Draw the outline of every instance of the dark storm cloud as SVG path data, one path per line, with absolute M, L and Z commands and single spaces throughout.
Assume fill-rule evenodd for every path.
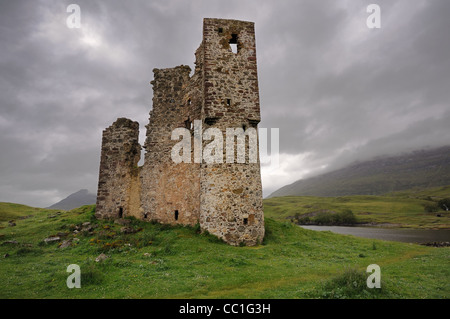
M 450 8 L 449 1 L 332 1 L 200 1 L 27 1 L 19 0 L 0 3 L 0 169 L 0 201 L 18 202 L 38 206 L 47 206 L 81 188 L 96 190 L 102 131 L 118 117 L 127 117 L 140 122 L 142 144 L 151 104 L 152 92 L 149 83 L 153 78 L 152 69 L 187 64 L 193 68 L 195 50 L 201 42 L 202 23 L 203 17 L 218 17 L 255 21 L 262 114 L 261 127 L 280 127 L 280 168 L 273 170 L 263 165 L 263 184 L 265 195 L 279 187 L 303 177 L 344 165 L 356 160 L 418 148 L 445 144 L 450 139 L 448 93 L 450 68 L 448 33 L 450 22 L 446 15 Z M 367 5 L 373 2 L 378 3 L 382 10 L 382 27 L 378 31 L 366 28 Z M 66 28 L 66 8 L 71 2 L 81 6 L 81 29 Z

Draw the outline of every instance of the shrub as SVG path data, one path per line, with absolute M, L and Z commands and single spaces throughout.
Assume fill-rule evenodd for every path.
M 364 271 L 360 271 L 354 268 L 348 268 L 342 273 L 323 284 L 321 298 L 342 299 L 368 298 L 385 297 L 391 295 L 386 290 L 384 282 L 381 283 L 382 289 L 367 288 L 367 279 L 368 275 Z
M 341 212 L 337 213 L 327 212 L 322 212 L 318 213 L 314 219 L 314 222 L 320 225 L 326 225 L 355 224 L 356 222 L 356 218 L 352 211 L 350 209 L 346 209 Z
M 317 224 L 322 225 L 329 225 L 333 224 L 334 221 L 333 220 L 332 214 L 328 212 L 320 212 L 315 216 L 314 220 Z
M 423 205 L 424 207 L 424 211 L 430 213 L 436 212 L 439 211 L 439 207 L 440 208 L 438 204 L 434 203 L 428 203 Z
M 306 216 L 307 217 L 302 217 L 298 219 L 298 224 L 302 225 L 306 225 L 311 223 L 311 221 L 310 217 Z
M 104 279 L 104 276 L 102 271 L 96 268 L 95 264 L 92 264 L 82 267 L 81 274 L 81 285 L 89 285 L 94 284 L 92 285 L 97 285 L 102 283 Z
M 340 216 L 341 223 L 346 224 L 355 224 L 356 222 L 356 218 L 352 211 L 349 209 L 345 209 L 345 210 L 339 213 L 339 218 Z

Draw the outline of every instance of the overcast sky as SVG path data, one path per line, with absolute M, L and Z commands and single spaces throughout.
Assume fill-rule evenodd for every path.
M 280 164 L 278 168 L 262 166 L 262 179 L 265 196 L 282 186 L 303 178 L 375 156 L 450 144 L 450 0 L 393 0 L 385 1 L 377 0 L 233 1 L 196 0 L 132 1 L 93 0 L 47 1 L 0 0 L 0 201 L 14 202 L 40 207 L 48 206 L 83 187 L 95 192 L 97 185 L 102 131 L 119 117 L 126 117 L 140 122 L 140 143 L 144 143 L 145 127 L 151 107 L 153 68 L 172 67 L 183 64 L 194 67 L 194 53 L 202 38 L 202 21 L 204 17 L 237 19 L 255 22 L 262 120 L 259 127 L 280 128 Z M 81 9 L 81 29 L 69 29 L 66 25 L 67 5 L 77 3 Z M 381 29 L 369 29 L 365 23 L 369 15 L 365 10 L 371 2 L 381 7 Z

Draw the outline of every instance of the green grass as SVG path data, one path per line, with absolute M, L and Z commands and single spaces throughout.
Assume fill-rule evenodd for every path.
M 446 229 L 450 228 L 450 213 L 442 210 L 438 212 L 429 213 L 425 211 L 424 206 L 431 203 L 436 203 L 439 199 L 450 197 L 450 186 L 446 186 L 425 190 L 414 190 L 389 194 L 382 196 L 374 196 L 362 195 L 335 197 L 291 196 L 270 198 L 264 200 L 264 208 L 265 216 L 281 221 L 285 220 L 289 220 L 297 216 L 301 216 L 322 211 L 331 211 L 340 212 L 346 209 L 350 209 L 355 215 L 359 223 L 390 224 L 400 227 L 420 228 Z M 440 213 L 441 217 L 437 216 Z
M 37 208 L 19 204 L 3 202 L 0 202 L 0 222 L 14 220 L 17 218 L 24 217 L 32 215 L 38 215 L 42 213 L 54 212 L 58 212 L 60 210 L 56 210 Z
M 52 212 L 37 214 L 33 217 L 18 221 L 15 227 L 4 227 L 0 231 L 0 298 L 450 298 L 450 277 L 449 248 L 433 248 L 410 244 L 373 240 L 303 229 L 288 222 L 280 222 L 266 217 L 266 235 L 263 245 L 252 247 L 232 247 L 207 234 L 200 234 L 197 227 L 175 227 L 132 220 L 132 227 L 141 230 L 133 234 L 120 234 L 121 226 L 109 221 L 97 221 L 93 216 L 95 206 L 84 206 L 78 209 L 49 218 Z M 75 236 L 80 239 L 76 245 L 63 249 L 58 248 L 58 243 L 45 244 L 42 239 L 60 232 L 69 232 L 68 238 L 74 238 L 72 230 L 75 226 L 88 221 L 97 226 L 93 234 L 79 233 Z M 364 288 L 361 282 L 369 275 L 364 272 L 367 266 L 375 263 L 381 267 L 382 290 Z M 81 269 L 81 289 L 70 289 L 66 287 L 67 267 L 71 264 L 78 264 Z M 98 264 L 94 259 L 102 252 L 111 257 Z M 19 245 L 1 244 L 15 239 Z

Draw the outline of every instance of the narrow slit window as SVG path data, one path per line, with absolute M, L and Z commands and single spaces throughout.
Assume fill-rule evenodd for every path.
M 121 206 L 119 209 L 119 218 L 122 218 L 123 216 L 123 209 Z
M 223 28 L 221 27 L 218 28 L 218 33 L 221 34 L 223 33 Z
M 177 219 L 178 221 L 179 214 L 178 210 L 175 210 L 174 216 L 176 221 Z
M 229 106 L 231 106 L 231 99 L 227 99 L 226 101 L 226 105 Z
M 248 224 L 248 218 L 244 218 L 243 220 L 243 224 L 246 225 Z

